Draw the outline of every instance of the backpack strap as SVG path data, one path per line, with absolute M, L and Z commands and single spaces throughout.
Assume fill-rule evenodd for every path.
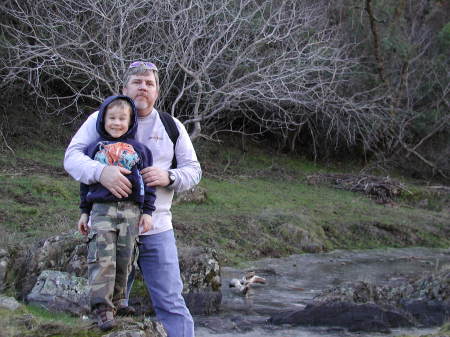
M 170 114 L 166 112 L 162 112 L 158 111 L 161 120 L 167 133 L 173 144 L 173 148 L 174 154 L 172 161 L 172 164 L 170 168 L 176 168 L 177 166 L 177 162 L 175 152 L 175 147 L 179 136 L 179 132 L 175 122 L 173 118 Z

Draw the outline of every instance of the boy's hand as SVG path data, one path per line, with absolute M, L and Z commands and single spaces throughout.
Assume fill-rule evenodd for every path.
M 144 233 L 152 229 L 152 218 L 150 215 L 146 214 L 142 214 L 139 220 L 139 226 L 141 230 L 141 233 Z
M 87 214 L 83 213 L 83 215 L 82 213 L 78 222 L 78 229 L 81 234 L 86 236 L 88 234 L 89 230 L 88 225 L 87 227 L 88 218 L 89 218 Z

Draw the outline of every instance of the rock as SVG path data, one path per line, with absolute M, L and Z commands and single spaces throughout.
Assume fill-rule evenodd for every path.
M 208 315 L 219 311 L 222 298 L 221 288 L 220 268 L 215 250 L 207 248 L 183 247 L 179 246 L 178 248 L 181 276 L 183 283 L 183 289 L 182 294 L 191 313 L 197 315 Z M 132 291 L 130 298 L 130 304 L 135 307 L 138 313 L 152 313 L 153 309 L 151 299 L 145 290 L 145 294 L 134 295 Z M 142 280 L 142 275 L 138 271 L 136 279 Z
M 5 285 L 19 294 L 18 298 L 23 300 L 27 299 L 27 295 L 31 292 L 42 272 L 46 270 L 65 272 L 64 281 L 51 280 L 58 274 L 52 275 L 47 282 L 48 272 L 42 275 L 38 286 L 29 300 L 35 301 L 66 302 L 65 295 L 58 293 L 56 300 L 47 293 L 40 294 L 43 291 L 47 292 L 50 285 L 57 285 L 63 288 L 53 291 L 76 291 L 77 287 L 73 282 L 75 277 L 87 278 L 86 247 L 85 238 L 76 232 L 72 232 L 48 238 L 29 247 L 20 249 L 12 253 L 0 256 L 11 256 L 9 261 Z M 210 314 L 219 310 L 222 297 L 220 289 L 220 268 L 216 252 L 208 248 L 179 248 L 180 269 L 184 284 L 183 295 L 190 310 L 195 314 Z M 78 315 L 82 310 L 71 306 L 70 297 L 66 303 L 69 311 Z M 150 300 L 145 299 L 145 309 L 151 310 L 148 304 Z M 133 306 L 136 299 L 130 298 L 130 302 Z
M 206 317 L 204 316 L 200 317 L 196 317 L 196 326 L 201 327 L 207 328 L 214 333 L 221 333 L 240 332 L 238 333 L 253 331 L 257 327 L 262 327 L 267 328 L 267 323 L 265 319 L 249 319 L 245 317 L 239 316 L 227 316 L 229 315 L 221 317 Z
M 85 250 L 85 239 L 77 232 L 68 233 L 56 236 L 38 242 L 30 247 L 26 248 L 22 247 L 18 250 L 12 252 L 7 274 L 6 286 L 15 290 L 18 294 L 18 298 L 24 300 L 35 284 L 39 275 L 45 270 L 55 270 L 68 272 L 72 272 L 75 276 L 86 277 L 87 273 L 86 254 L 82 254 Z
M 141 330 L 120 330 L 122 331 L 117 331 L 101 336 L 104 337 L 146 337 L 147 335 L 145 331 Z
M 450 303 L 447 303 L 439 301 L 409 300 L 405 300 L 400 303 L 402 308 L 407 312 L 411 314 L 418 323 L 425 327 L 439 326 L 443 324 L 450 319 Z
M 6 296 L 0 295 L 0 308 L 5 309 L 12 311 L 14 311 L 18 309 L 21 305 L 15 298 Z
M 445 270 L 417 279 L 404 279 L 400 281 L 390 282 L 384 285 L 378 285 L 367 282 L 358 282 L 342 287 L 338 287 L 325 290 L 319 295 L 315 297 L 315 301 L 323 302 L 334 301 L 352 301 L 356 303 L 364 303 L 371 302 L 383 305 L 393 305 L 397 306 L 406 299 L 427 300 L 445 302 L 450 302 L 450 270 Z
M 394 307 L 415 326 L 424 326 L 428 327 L 441 325 L 450 319 L 450 270 L 444 269 L 438 272 L 416 279 L 405 279 L 392 281 L 382 285 L 378 285 L 366 282 L 359 282 L 342 287 L 338 287 L 326 290 L 314 299 L 316 303 L 350 303 L 359 304 L 370 303 L 381 308 Z M 354 328 L 358 329 L 358 325 Z
M 382 332 L 387 331 L 392 328 L 413 326 L 413 322 L 411 322 L 406 314 L 392 307 L 388 308 L 382 307 L 375 304 L 357 304 L 349 302 L 325 302 L 323 303 L 307 305 L 303 310 L 288 311 L 275 314 L 270 317 L 269 322 L 276 325 L 286 324 L 297 325 L 330 326 L 336 326 L 350 328 L 356 331 L 359 328 L 364 328 L 364 331 L 377 332 Z
M 213 249 L 206 248 L 179 247 L 179 257 L 182 280 L 184 285 L 183 290 L 183 296 L 189 309 L 192 314 L 199 314 L 208 315 L 219 311 L 222 295 L 220 288 L 221 287 L 220 268 L 217 255 Z
M 237 331 L 238 329 L 236 323 L 234 323 L 231 319 L 227 318 L 217 317 L 199 317 L 196 321 L 196 326 L 200 327 L 204 327 L 207 328 L 214 333 L 224 333 L 228 332 Z
M 36 283 L 31 292 L 27 297 L 27 301 L 31 304 L 39 305 L 50 311 L 57 312 L 61 311 L 71 313 L 79 316 L 85 314 L 89 313 L 89 289 L 87 279 L 79 277 L 73 276 L 65 272 L 46 270 L 39 275 Z
M 162 324 L 162 323 L 156 321 L 150 320 L 145 320 L 144 323 L 145 330 L 154 334 L 151 336 L 158 337 L 167 337 L 167 334 Z
M 112 332 L 102 336 L 103 337 L 167 337 L 167 334 L 164 328 L 160 322 L 145 320 L 144 323 L 134 321 L 132 318 L 117 318 L 117 328 Z
M 180 193 L 176 193 L 176 194 L 173 201 L 173 205 L 176 205 L 182 203 L 199 203 L 197 204 L 204 203 L 207 199 L 207 191 L 205 188 L 198 186 L 193 187 L 193 188 L 186 191 Z
M 373 332 L 388 333 L 392 332 L 388 325 L 384 322 L 376 320 L 370 320 L 372 321 L 367 321 L 357 322 L 354 324 L 350 326 L 348 330 L 351 332 Z
M 0 249 L 0 292 L 2 292 L 4 290 L 5 286 L 5 281 L 6 273 L 8 266 L 9 260 L 9 256 L 8 252 L 4 249 Z

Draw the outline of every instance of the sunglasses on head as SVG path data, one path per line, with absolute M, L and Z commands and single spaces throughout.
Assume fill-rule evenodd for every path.
M 129 69 L 132 68 L 143 66 L 145 66 L 147 69 L 152 70 L 158 71 L 156 65 L 150 62 L 138 61 L 134 61 L 136 62 L 132 62 L 129 66 Z

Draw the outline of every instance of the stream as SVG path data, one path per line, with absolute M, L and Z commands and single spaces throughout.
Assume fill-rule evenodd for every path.
M 420 276 L 425 273 L 435 271 L 450 264 L 450 249 L 416 248 L 404 248 L 400 249 L 385 249 L 350 251 L 338 250 L 327 253 L 294 255 L 284 258 L 269 258 L 250 262 L 243 268 L 223 267 L 221 271 L 223 297 L 220 314 L 206 317 L 198 316 L 194 317 L 196 324 L 196 337 L 203 337 L 317 337 L 368 336 L 367 333 L 350 333 L 345 328 L 335 327 L 274 326 L 266 323 L 271 314 L 285 310 L 299 309 L 312 302 L 314 297 L 323 290 L 330 287 L 342 286 L 349 282 L 364 281 L 379 284 L 389 281 L 402 280 L 409 277 Z M 249 271 L 255 271 L 257 275 L 266 278 L 266 284 L 254 286 L 246 297 L 228 286 L 232 278 L 241 278 Z M 392 334 L 370 333 L 370 337 L 383 336 L 395 336 L 401 334 L 416 336 L 437 331 L 437 329 L 392 329 Z

